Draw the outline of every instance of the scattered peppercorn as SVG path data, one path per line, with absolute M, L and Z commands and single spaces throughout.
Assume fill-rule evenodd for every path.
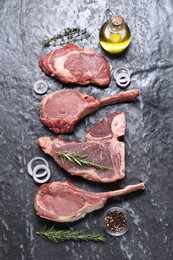
M 119 232 L 121 231 L 128 226 L 128 222 L 127 215 L 122 212 L 117 210 L 112 210 L 114 211 L 110 211 L 105 217 L 104 221 L 105 225 L 109 232 Z

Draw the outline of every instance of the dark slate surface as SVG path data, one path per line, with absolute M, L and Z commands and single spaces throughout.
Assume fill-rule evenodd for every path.
M 0 209 L 0 259 L 8 260 L 33 259 L 69 260 L 83 259 L 87 260 L 122 259 L 139 260 L 172 259 L 173 255 L 173 219 L 173 180 L 172 176 L 173 162 L 173 38 L 173 4 L 172 0 L 122 1 L 89 0 L 80 1 L 70 0 L 18 1 L 0 0 L 0 94 L 1 98 L 0 107 L 1 114 L 0 121 Z M 66 87 L 59 82 L 44 75 L 38 67 L 38 58 L 55 48 L 44 48 L 39 44 L 41 40 L 56 33 L 69 26 L 79 26 L 86 28 L 92 35 L 90 39 L 78 43 L 78 45 L 91 48 L 105 56 L 113 67 L 124 66 L 130 68 L 133 72 L 131 85 L 127 89 L 139 88 L 141 92 L 140 97 L 136 103 L 124 104 L 103 108 L 82 120 L 77 126 L 74 133 L 65 138 L 69 140 L 84 140 L 84 133 L 90 126 L 99 121 L 107 114 L 114 111 L 124 111 L 127 117 L 126 150 L 126 177 L 120 184 L 103 185 L 89 182 L 79 178 L 72 177 L 57 167 L 52 159 L 46 156 L 37 145 L 37 138 L 43 135 L 54 137 L 56 136 L 39 122 L 39 103 L 42 98 L 34 93 L 33 86 L 36 80 L 43 79 L 49 84 L 49 92 Z M 142 181 L 146 183 L 146 191 L 128 195 L 124 197 L 110 199 L 104 208 L 88 215 L 83 219 L 74 223 L 56 225 L 60 229 L 64 228 L 72 230 L 83 229 L 88 232 L 103 232 L 101 222 L 103 214 L 109 206 L 121 206 L 129 212 L 131 217 L 131 229 L 122 237 L 112 237 L 106 235 L 107 239 L 106 243 L 82 242 L 66 242 L 55 244 L 43 240 L 35 234 L 45 224 L 50 225 L 54 224 L 44 220 L 35 215 L 33 204 L 34 195 L 38 187 L 28 175 L 26 168 L 28 161 L 35 156 L 42 156 L 48 160 L 52 174 L 51 181 L 71 180 L 75 185 L 91 191 L 104 191 Z M 104 10 L 109 7 L 124 16 L 131 29 L 133 37 L 132 42 L 127 52 L 121 57 L 117 58 L 106 54 L 99 46 L 98 37 L 99 28 L 104 21 Z M 102 90 L 93 86 L 82 87 L 76 86 L 82 92 L 100 97 L 114 94 L 119 91 L 112 78 L 109 88 Z

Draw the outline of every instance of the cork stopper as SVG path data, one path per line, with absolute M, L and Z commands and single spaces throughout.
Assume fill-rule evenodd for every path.
M 120 15 L 114 15 L 111 17 L 111 21 L 113 25 L 117 27 L 121 25 L 122 25 L 124 20 L 123 19 Z

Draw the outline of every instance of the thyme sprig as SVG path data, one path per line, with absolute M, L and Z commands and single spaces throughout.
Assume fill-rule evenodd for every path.
M 42 41 L 42 44 L 45 46 L 51 46 L 49 45 L 53 42 L 60 45 L 64 44 L 70 41 L 73 42 L 75 42 L 81 40 L 86 39 L 90 37 L 90 35 L 87 31 L 87 29 L 82 29 L 78 27 L 74 28 L 70 28 L 68 27 L 61 32 L 57 34 L 50 38 L 48 38 Z
M 88 241 L 105 241 L 106 239 L 104 235 L 102 234 L 91 233 L 87 233 L 83 231 L 74 231 L 56 230 L 54 227 L 54 226 L 46 228 L 48 227 L 44 226 L 40 231 L 36 233 L 38 235 L 42 237 L 43 239 L 58 243 L 58 242 L 68 240 L 73 240 L 77 241 L 81 240 Z
M 85 155 L 83 156 L 77 155 L 76 153 L 72 152 L 58 152 L 58 154 L 61 158 L 63 164 L 68 160 L 74 164 L 76 164 L 82 167 L 84 166 L 93 167 L 99 170 L 100 170 L 104 171 L 110 169 L 107 166 L 93 163 L 89 161 L 85 158 L 89 157 Z

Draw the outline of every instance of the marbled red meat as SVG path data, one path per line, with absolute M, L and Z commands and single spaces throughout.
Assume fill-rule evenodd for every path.
M 81 48 L 73 44 L 68 43 L 66 46 L 53 51 L 40 58 L 39 65 L 42 71 L 47 74 L 51 76 L 56 78 L 63 83 L 75 83 L 79 84 L 84 85 L 91 83 L 97 85 L 101 87 L 108 85 L 110 80 L 110 67 L 108 61 L 101 55 L 88 48 Z
M 34 205 L 37 215 L 43 218 L 48 219 L 52 221 L 59 222 L 72 222 L 84 217 L 86 214 L 96 210 L 102 208 L 107 201 L 107 199 L 111 197 L 124 195 L 145 188 L 143 183 L 136 184 L 134 185 L 130 185 L 122 189 L 113 191 L 99 193 L 86 191 L 75 186 L 71 182 L 65 181 L 67 182 L 55 182 L 44 184 L 40 186 L 35 196 Z
M 67 90 L 60 90 L 49 94 L 41 101 L 40 106 L 40 118 L 43 124 L 45 124 L 51 130 L 56 133 L 63 133 L 61 134 L 69 133 L 73 131 L 75 126 L 80 119 L 91 113 L 95 111 L 101 107 L 123 102 L 128 101 L 135 101 L 139 94 L 139 90 L 135 89 L 119 93 L 115 95 L 109 96 L 104 98 L 96 99 L 95 97 L 83 94 L 77 90 L 69 89 Z
M 67 171 L 72 175 L 80 176 L 89 180 L 97 182 L 104 182 L 102 183 L 114 182 L 125 177 L 125 146 L 123 141 L 119 142 L 119 137 L 124 136 L 125 134 L 126 121 L 125 120 L 125 114 L 122 112 L 116 112 L 107 116 L 98 124 L 93 127 L 87 132 L 86 137 L 87 142 L 70 142 L 64 141 L 62 137 L 59 137 L 52 141 L 49 137 L 40 137 L 38 140 L 39 145 L 41 146 L 44 152 L 52 156 L 57 164 L 61 167 Z M 110 169 L 104 170 L 106 171 L 99 170 L 93 167 L 83 166 L 76 165 L 69 161 L 63 162 L 61 158 L 58 154 L 60 152 L 71 152 L 75 153 L 80 156 L 87 155 L 87 159 L 93 163 L 103 165 L 108 167 Z

